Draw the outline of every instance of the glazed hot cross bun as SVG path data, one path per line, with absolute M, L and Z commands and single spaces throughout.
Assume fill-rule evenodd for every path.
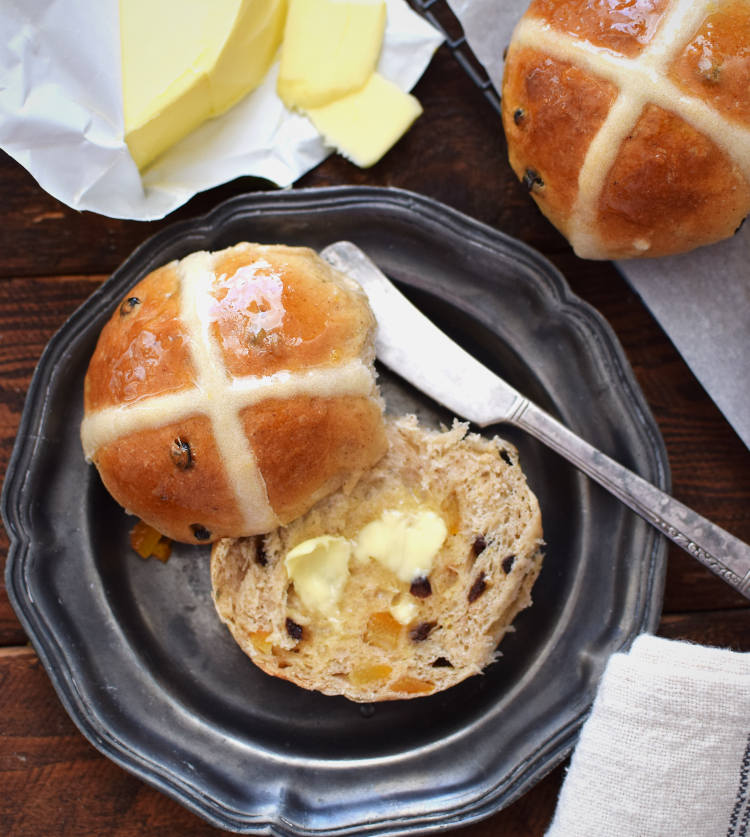
M 361 288 L 307 248 L 242 243 L 218 252 L 198 252 L 153 271 L 128 292 L 102 331 L 86 375 L 81 436 L 85 456 L 95 464 L 107 489 L 123 507 L 171 539 L 194 543 L 267 532 L 299 516 L 325 495 L 356 479 L 386 452 L 383 409 L 374 373 L 374 318 Z
M 502 111 L 511 165 L 545 215 L 567 237 L 578 255 L 587 258 L 620 258 L 674 254 L 732 236 L 750 210 L 750 2 L 743 0 L 620 0 L 605 2 L 588 0 L 534 0 L 514 32 L 508 53 L 502 92 Z

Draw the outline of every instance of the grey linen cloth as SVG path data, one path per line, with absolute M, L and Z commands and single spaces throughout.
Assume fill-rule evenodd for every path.
M 557 809 L 546 837 L 746 837 L 750 831 L 750 654 L 707 647 L 645 635 L 637 638 L 629 652 L 615 654 L 609 660 L 590 715 L 584 725 L 560 794 Z

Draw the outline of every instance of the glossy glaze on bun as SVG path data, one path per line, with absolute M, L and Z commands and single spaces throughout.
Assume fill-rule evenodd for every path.
M 515 30 L 507 57 L 502 94 L 503 119 L 511 165 L 543 212 L 570 241 L 578 255 L 589 259 L 662 256 L 682 252 L 732 236 L 750 210 L 750 4 L 744 0 L 636 0 L 626 3 L 593 3 L 582 0 L 534 0 Z
M 307 511 L 316 501 L 356 478 L 382 456 L 386 446 L 381 403 L 373 372 L 375 320 L 362 290 L 309 249 L 244 243 L 214 253 L 198 252 L 153 271 L 128 292 L 102 331 L 85 379 L 82 443 L 86 457 L 95 464 L 107 489 L 121 505 L 170 538 L 192 544 L 267 532 Z

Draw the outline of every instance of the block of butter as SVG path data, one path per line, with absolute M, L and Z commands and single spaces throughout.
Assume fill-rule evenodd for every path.
M 121 55 L 125 140 L 138 167 L 143 170 L 164 151 L 206 120 L 223 112 L 260 84 L 274 58 L 282 37 L 286 11 L 286 0 L 155 0 L 120 0 Z
M 386 21 L 386 8 L 383 0 L 291 0 L 286 21 L 277 87 L 279 96 L 289 108 L 305 109 L 322 106 L 348 95 L 363 87 L 376 67 L 381 50 Z
M 417 99 L 377 73 L 373 73 L 362 89 L 322 107 L 309 109 L 307 114 L 324 139 L 359 167 L 366 168 L 376 163 L 400 138 L 423 111 Z

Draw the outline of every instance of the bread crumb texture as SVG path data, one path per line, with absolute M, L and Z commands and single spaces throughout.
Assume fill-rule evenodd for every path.
M 301 518 L 262 537 L 221 540 L 213 546 L 211 565 L 213 596 L 217 611 L 240 646 L 262 670 L 303 687 L 364 702 L 412 698 L 443 690 L 482 670 L 496 658 L 498 644 L 519 612 L 531 604 L 530 591 L 542 565 L 542 524 L 538 502 L 526 483 L 515 448 L 502 440 L 467 433 L 467 426 L 456 421 L 450 431 L 431 431 L 421 428 L 413 416 L 388 422 L 389 452 L 355 484 L 326 497 Z M 448 532 L 427 576 L 403 582 L 379 560 L 352 560 L 335 612 L 321 613 L 306 609 L 288 577 L 284 562 L 286 554 L 301 542 L 326 535 L 353 539 L 369 523 L 391 509 L 406 511 L 430 509 L 441 516 Z

